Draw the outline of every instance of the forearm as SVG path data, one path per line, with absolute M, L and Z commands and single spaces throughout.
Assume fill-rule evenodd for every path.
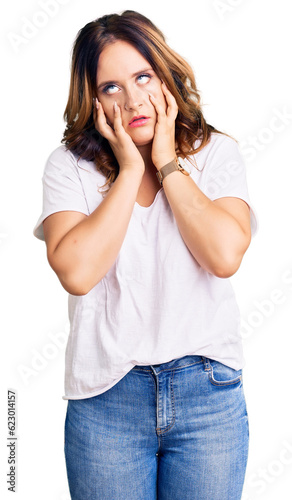
M 54 268 L 62 284 L 67 291 L 76 295 L 83 295 L 89 291 L 102 279 L 113 264 L 118 254 L 124 239 L 131 216 L 142 176 L 139 172 L 130 174 L 126 171 L 122 171 L 119 175 L 104 199 L 92 214 L 71 229 L 61 240 L 55 250 L 52 257 Z
M 199 264 L 210 273 L 220 277 L 227 277 L 235 273 L 250 242 L 250 236 L 232 215 L 219 207 L 201 191 L 191 177 L 183 175 L 179 172 L 174 172 L 166 177 L 163 182 L 165 192 L 179 228 L 181 235 L 190 251 Z

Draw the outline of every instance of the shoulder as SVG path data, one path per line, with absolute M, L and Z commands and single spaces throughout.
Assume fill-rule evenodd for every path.
M 212 132 L 209 140 L 207 144 L 199 151 L 195 154 L 193 159 L 196 164 L 199 171 L 203 171 L 203 170 L 218 166 L 223 162 L 229 161 L 238 161 L 241 163 L 243 159 L 241 155 L 238 143 L 235 139 L 227 135 L 222 133 Z M 195 142 L 195 148 L 199 147 L 200 143 Z M 190 158 L 191 164 L 192 162 L 192 158 Z
M 52 151 L 49 155 L 47 159 L 45 167 L 45 171 L 50 170 L 56 170 L 65 168 L 69 168 L 73 169 L 77 167 L 78 160 L 76 156 L 69 150 L 68 150 L 66 146 L 62 145 Z
M 212 132 L 210 138 L 209 142 L 206 145 L 202 150 L 206 153 L 211 152 L 234 152 L 239 150 L 239 148 L 238 144 L 236 140 L 230 136 L 223 133 Z
M 100 176 L 100 180 L 103 184 L 105 178 L 104 175 L 98 172 L 97 168 L 94 162 L 86 160 L 81 158 L 76 154 L 69 150 L 65 145 L 61 145 L 52 151 L 48 157 L 45 166 L 44 172 L 44 176 L 48 175 L 63 176 L 75 178 L 84 177 L 84 175 L 93 174 L 99 178 Z

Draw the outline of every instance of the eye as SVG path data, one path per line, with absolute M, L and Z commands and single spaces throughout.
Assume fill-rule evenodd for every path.
M 103 90 L 103 93 L 110 95 L 111 95 L 117 92 L 120 89 L 114 84 L 109 84 L 111 85 L 107 85 Z
M 153 77 L 149 74 L 142 74 L 137 77 L 138 83 L 143 84 L 145 84 L 149 82 L 149 80 Z

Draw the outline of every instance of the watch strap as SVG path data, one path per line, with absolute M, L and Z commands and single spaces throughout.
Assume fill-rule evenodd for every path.
M 189 175 L 189 172 L 188 172 L 181 166 L 177 157 L 160 169 L 160 170 L 156 172 L 157 177 L 161 185 L 163 184 L 163 181 L 166 176 L 175 171 L 179 171 L 185 175 Z

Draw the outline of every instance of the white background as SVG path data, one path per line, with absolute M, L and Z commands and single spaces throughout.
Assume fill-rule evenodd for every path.
M 114 0 L 99 2 L 95 0 L 16 0 L 6 3 L 1 19 L 3 44 L 1 89 L 1 199 L 0 234 L 1 290 L 1 410 L 0 498 L 10 498 L 12 493 L 7 492 L 7 388 L 15 389 L 18 397 L 18 488 L 16 497 L 32 500 L 69 500 L 63 449 L 63 432 L 66 404 L 63 400 L 64 352 L 68 332 L 67 295 L 46 260 L 45 245 L 32 236 L 32 230 L 41 210 L 41 179 L 45 161 L 52 150 L 59 146 L 64 128 L 62 116 L 68 95 L 70 54 L 72 43 L 79 29 L 101 15 L 131 9 L 139 11 L 149 17 L 165 34 L 170 45 L 190 62 L 194 69 L 208 122 L 239 139 L 246 162 L 250 194 L 260 222 L 259 231 L 244 258 L 241 268 L 232 279 L 242 314 L 245 360 L 244 381 L 250 421 L 250 451 L 243 499 L 248 500 L 292 500 L 292 418 L 290 365 L 292 344 L 291 333 L 292 262 L 291 257 L 291 131 L 292 127 L 291 76 L 291 21 L 289 0 L 190 0 L 160 3 Z

